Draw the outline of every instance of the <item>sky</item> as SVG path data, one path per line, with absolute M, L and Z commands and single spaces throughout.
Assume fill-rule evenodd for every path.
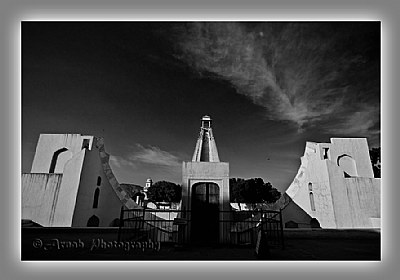
M 111 166 L 119 182 L 143 185 L 148 177 L 156 181 L 164 180 L 181 184 L 182 161 L 191 161 L 200 128 L 200 120 L 203 115 L 210 115 L 213 121 L 213 131 L 221 161 L 230 163 L 230 177 L 251 178 L 261 177 L 283 192 L 287 189 L 297 172 L 306 141 L 327 142 L 334 137 L 366 137 L 370 147 L 380 147 L 380 107 L 381 27 L 379 22 L 22 22 L 22 172 L 29 172 L 40 133 L 77 133 L 104 137 L 106 150 L 111 156 Z

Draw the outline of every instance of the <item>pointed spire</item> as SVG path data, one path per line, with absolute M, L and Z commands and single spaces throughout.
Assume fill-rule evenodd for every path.
M 211 123 L 212 123 L 210 116 L 206 115 L 202 117 L 201 123 L 201 127 L 199 137 L 197 141 L 195 150 L 193 155 L 192 162 L 219 162 L 219 158 L 217 149 L 215 141 L 213 136 Z

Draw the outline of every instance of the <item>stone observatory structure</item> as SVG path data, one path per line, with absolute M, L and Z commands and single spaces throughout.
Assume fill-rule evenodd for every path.
M 291 184 L 279 201 L 286 226 L 291 227 L 310 227 L 310 221 L 312 220 L 323 228 L 380 228 L 381 207 L 380 200 L 380 179 L 374 177 L 369 155 L 369 150 L 366 138 L 331 138 L 331 143 L 324 143 L 306 142 L 305 152 L 301 159 L 301 165 L 296 176 Z
M 115 226 L 119 217 L 121 206 L 131 209 L 141 207 L 131 199 L 126 191 L 121 187 L 113 174 L 109 164 L 109 156 L 105 150 L 103 138 L 78 134 L 41 134 L 37 146 L 30 173 L 22 174 L 22 219 L 27 219 L 46 227 L 83 227 L 98 226 L 102 227 Z
M 187 238 L 192 242 L 224 243 L 229 236 L 227 228 L 224 228 L 223 220 L 228 220 L 229 216 L 228 212 L 222 212 L 230 210 L 229 195 L 229 163 L 225 162 L 220 162 L 216 144 L 212 129 L 212 119 L 207 115 L 202 117 L 200 132 L 191 162 L 183 162 L 182 175 L 182 194 L 181 209 L 183 213 L 187 213 L 187 218 L 191 221 L 188 225 L 188 231 Z

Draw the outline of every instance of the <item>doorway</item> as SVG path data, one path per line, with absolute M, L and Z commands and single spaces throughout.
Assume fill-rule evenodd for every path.
M 193 185 L 192 190 L 192 200 L 191 235 L 191 242 L 198 244 L 214 244 L 218 243 L 219 231 L 219 186 L 215 183 L 206 182 L 204 183 L 198 183 Z

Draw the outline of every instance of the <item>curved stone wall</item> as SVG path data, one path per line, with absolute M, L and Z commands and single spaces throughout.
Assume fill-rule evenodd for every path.
M 110 184 L 117 195 L 121 202 L 126 208 L 131 209 L 142 209 L 142 207 L 137 204 L 134 200 L 130 198 L 129 194 L 122 189 L 113 173 L 109 163 L 109 154 L 105 151 L 104 140 L 103 138 L 97 137 L 96 138 L 96 143 L 97 147 L 99 150 L 100 157 L 103 170 Z

